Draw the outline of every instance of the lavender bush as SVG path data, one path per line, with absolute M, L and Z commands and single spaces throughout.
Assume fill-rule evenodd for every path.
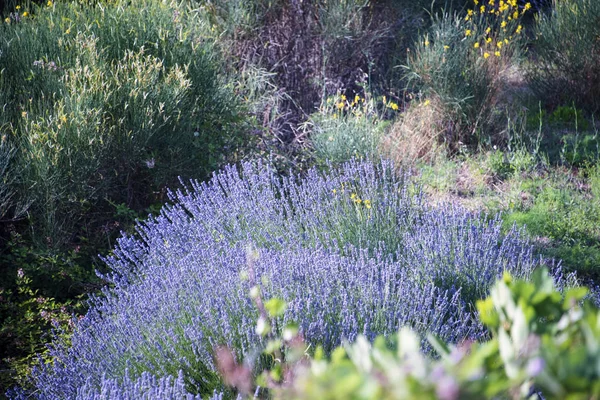
M 353 162 L 345 164 L 340 170 L 327 173 L 310 171 L 306 177 L 281 178 L 265 164 L 245 164 L 239 171 L 232 166 L 215 175 L 209 183 L 192 182 L 189 189 L 171 194 L 173 204 L 164 208 L 160 216 L 138 226 L 138 237 L 122 237 L 113 255 L 105 260 L 113 272 L 105 277 L 111 284 L 102 295 L 92 298 L 90 311 L 78 324 L 70 343 L 57 341 L 53 347 L 54 363 L 39 366 L 32 377 L 39 399 L 76 398 L 79 391 L 127 390 L 138 377 L 163 386 L 172 382 L 159 379 L 179 376 L 189 393 L 207 395 L 222 389 L 212 354 L 213 347 L 225 344 L 259 369 L 261 359 L 251 356 L 262 339 L 254 332 L 258 313 L 247 295 L 254 281 L 262 282 L 263 298 L 279 297 L 289 305 L 281 322 L 297 321 L 306 340 L 330 350 L 346 339 L 352 341 L 361 333 L 372 339 L 378 334 L 390 335 L 406 324 L 422 334 L 430 331 L 451 342 L 485 335 L 470 311 L 473 300 L 484 295 L 490 284 L 506 270 L 517 276 L 527 277 L 537 262 L 517 230 L 501 236 L 499 219 L 487 220 L 457 208 L 435 209 L 426 207 L 418 191 L 411 190 L 404 177 L 396 175 L 390 163 Z

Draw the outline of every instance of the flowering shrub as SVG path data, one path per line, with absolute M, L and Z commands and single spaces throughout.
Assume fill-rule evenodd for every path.
M 408 87 L 424 98 L 432 97 L 439 98 L 443 103 L 444 115 L 437 117 L 447 122 L 438 125 L 447 126 L 441 138 L 453 148 L 459 143 L 476 144 L 477 135 L 494 128 L 493 112 L 500 100 L 502 87 L 501 76 L 507 66 L 514 63 L 521 51 L 523 41 L 520 38 L 524 29 L 520 19 L 531 7 L 530 2 L 520 7 L 516 0 L 502 1 L 481 1 L 475 0 L 465 14 L 452 14 L 446 13 L 436 16 L 430 31 L 420 40 L 413 53 L 409 55 L 407 69 Z
M 274 398 L 289 399 L 385 398 L 390 399 L 462 399 L 505 398 L 522 399 L 536 397 L 551 399 L 578 398 L 595 398 L 600 394 L 598 365 L 600 337 L 598 308 L 580 301 L 588 291 L 584 288 L 576 288 L 562 294 L 555 289 L 551 278 L 545 270 L 539 269 L 534 276 L 532 282 L 516 281 L 508 274 L 494 286 L 489 297 L 478 305 L 481 319 L 493 334 L 493 339 L 483 343 L 464 343 L 458 346 L 448 346 L 430 335 L 430 340 L 436 347 L 442 357 L 433 361 L 421 352 L 418 335 L 409 329 L 399 330 L 395 348 L 390 349 L 381 336 L 372 345 L 362 336 L 355 342 L 336 349 L 330 359 L 321 356 L 292 366 L 294 379 L 287 381 L 285 387 L 276 389 Z
M 374 100 L 368 96 L 364 98 L 357 94 L 350 100 L 344 95 L 328 98 L 318 113 L 313 114 L 304 126 L 309 131 L 317 160 L 323 163 L 327 160 L 334 162 L 344 162 L 353 158 L 362 157 L 372 158 L 377 156 L 379 143 L 383 134 L 385 123 L 376 108 Z M 389 107 L 394 111 L 398 110 L 398 105 L 394 103 Z
M 240 171 L 230 166 L 207 183 L 192 182 L 190 189 L 171 194 L 174 205 L 165 208 L 159 216 L 138 227 L 138 238 L 124 236 L 107 263 L 113 271 L 105 277 L 112 286 L 92 300 L 90 312 L 78 324 L 70 344 L 57 340 L 52 351 L 54 363 L 40 365 L 32 376 L 39 398 L 72 398 L 83 385 L 100 390 L 103 379 L 121 383 L 126 375 L 135 380 L 146 371 L 157 377 L 176 376 L 181 371 L 189 393 L 208 394 L 221 387 L 211 351 L 216 345 L 227 345 L 239 357 L 252 353 L 262 340 L 255 332 L 256 310 L 247 294 L 253 281 L 260 281 L 266 298 L 278 297 L 289 304 L 274 326 L 297 320 L 300 332 L 309 343 L 321 345 L 326 351 L 361 334 L 369 338 L 392 334 L 401 326 L 411 326 L 421 333 L 432 332 L 451 342 L 482 337 L 483 331 L 470 312 L 473 301 L 482 296 L 493 279 L 508 270 L 519 276 L 528 276 L 537 262 L 516 230 L 503 239 L 498 219 L 486 222 L 459 209 L 430 209 L 424 206 L 419 195 L 411 195 L 403 178 L 396 175 L 390 163 L 349 162 L 339 170 L 321 174 L 312 169 L 305 178 L 279 178 L 266 164 L 245 164 Z M 264 368 L 264 361 L 255 359 L 252 368 Z M 435 270 L 441 271 L 430 279 L 427 274 Z

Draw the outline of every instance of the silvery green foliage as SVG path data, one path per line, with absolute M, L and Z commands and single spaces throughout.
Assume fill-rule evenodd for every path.
M 164 208 L 161 215 L 138 226 L 138 237 L 124 236 L 107 262 L 113 272 L 105 277 L 111 284 L 101 296 L 93 297 L 89 313 L 80 321 L 69 345 L 57 341 L 53 349 L 55 363 L 38 367 L 32 376 L 39 399 L 75 398 L 81 387 L 95 393 L 107 385 L 121 391 L 146 372 L 157 378 L 182 375 L 188 391 L 208 395 L 221 388 L 211 352 L 215 346 L 225 344 L 242 356 L 252 354 L 262 339 L 254 332 L 258 313 L 248 296 L 253 277 L 262 284 L 263 298 L 280 297 L 288 306 L 282 322 L 298 322 L 302 334 L 309 343 L 331 350 L 345 340 L 354 341 L 360 333 L 371 339 L 378 335 L 392 335 L 402 326 L 410 326 L 422 335 L 429 331 L 450 342 L 483 336 L 483 329 L 470 312 L 473 299 L 483 296 L 494 279 L 507 269 L 517 276 L 528 276 L 537 261 L 517 230 L 502 237 L 498 218 L 488 221 L 457 208 L 432 209 L 425 206 L 419 194 L 411 195 L 404 178 L 396 176 L 391 163 L 349 162 L 338 172 L 320 173 L 313 169 L 303 178 L 281 178 L 265 164 L 244 164 L 240 170 L 230 166 L 207 183 L 192 182 L 187 190 L 171 194 L 172 205 Z

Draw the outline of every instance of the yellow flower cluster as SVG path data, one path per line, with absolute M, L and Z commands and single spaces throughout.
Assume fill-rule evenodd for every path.
M 485 59 L 489 58 L 491 54 L 500 57 L 504 51 L 508 48 L 514 36 L 522 33 L 523 27 L 519 22 L 520 18 L 532 7 L 530 3 L 526 3 L 523 7 L 519 7 L 517 0 L 473 0 L 474 4 L 474 9 L 468 9 L 465 18 L 468 24 L 465 28 L 464 33 L 465 39 L 469 38 L 473 41 L 473 48 L 479 51 L 479 55 Z

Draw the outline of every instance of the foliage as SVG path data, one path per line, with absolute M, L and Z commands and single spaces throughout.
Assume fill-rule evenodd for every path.
M 599 227 L 600 204 L 596 195 L 598 184 L 598 166 L 588 168 L 584 185 L 589 185 L 589 190 L 582 192 L 571 185 L 558 182 L 541 182 L 540 188 L 532 190 L 534 198 L 531 205 L 524 207 L 517 207 L 505 216 L 507 223 L 511 224 L 515 222 L 527 226 L 527 230 L 532 234 L 551 242 L 542 249 L 548 255 L 562 259 L 567 268 L 576 270 L 583 275 L 597 279 L 598 275 L 598 260 L 600 260 L 600 234 Z
M 72 313 L 80 307 L 79 303 L 72 301 L 58 301 L 53 298 L 42 296 L 37 289 L 33 289 L 33 282 L 23 269 L 19 269 L 16 273 L 16 289 L 12 290 L 7 288 L 0 288 L 0 315 L 3 321 L 0 327 L 0 346 L 4 358 L 0 361 L 3 371 L 10 365 L 9 373 L 17 378 L 20 383 L 27 385 L 26 378 L 40 356 L 44 359 L 48 359 L 49 351 L 44 344 L 51 339 L 50 328 L 61 329 L 61 337 L 66 338 L 74 326 Z M 4 371 L 0 378 L 0 385 L 5 387 L 8 382 L 14 383 L 9 375 Z M 25 357 L 16 357 L 25 353 Z
M 523 28 L 521 18 L 531 6 L 528 2 L 522 9 L 515 0 L 497 3 L 492 2 L 477 2 L 463 14 L 444 12 L 440 14 L 434 14 L 433 24 L 428 33 L 421 37 L 414 50 L 409 56 L 405 68 L 407 72 L 408 88 L 416 93 L 423 100 L 433 97 L 439 98 L 443 105 L 444 114 L 438 117 L 444 123 L 436 124 L 446 127 L 441 135 L 437 132 L 433 137 L 441 136 L 441 140 L 456 150 L 459 143 L 476 144 L 482 135 L 493 135 L 496 129 L 495 112 L 502 95 L 502 75 L 510 64 L 515 63 L 522 50 L 523 42 L 521 38 Z
M 590 113 L 596 113 L 600 108 L 600 44 L 597 39 L 600 34 L 600 27 L 597 22 L 600 17 L 600 4 L 593 0 L 570 0 L 566 1 L 555 1 L 550 13 L 539 13 L 536 19 L 535 38 L 535 45 L 537 61 L 529 71 L 532 86 L 542 98 L 547 99 L 546 103 L 556 106 L 573 103 Z
M 421 353 L 419 337 L 411 330 L 405 327 L 398 332 L 395 348 L 389 348 L 382 336 L 372 344 L 361 336 L 353 343 L 348 343 L 334 351 L 329 359 L 317 355 L 308 362 L 294 365 L 293 379 L 289 380 L 284 388 L 276 391 L 276 398 L 295 399 L 339 399 L 343 398 L 366 399 L 456 399 L 501 398 L 527 398 L 538 393 L 549 399 L 576 398 L 592 398 L 600 393 L 598 365 L 600 336 L 598 308 L 581 301 L 587 293 L 586 288 L 576 288 L 561 294 L 554 288 L 552 279 L 544 268 L 536 271 L 531 282 L 514 280 L 508 273 L 492 287 L 490 296 L 478 304 L 481 320 L 493 334 L 492 340 L 481 343 L 464 343 L 450 347 L 432 335 L 429 339 L 441 355 L 441 359 L 433 360 Z
M 311 141 L 315 151 L 315 156 L 318 163 L 324 164 L 328 161 L 335 163 L 345 162 L 355 158 L 367 158 L 372 159 L 377 157 L 379 144 L 383 135 L 385 123 L 376 108 L 374 100 L 368 96 L 363 98 L 357 94 L 351 101 L 344 95 L 328 98 L 326 102 L 321 108 L 320 112 L 312 115 L 303 126 L 311 132 Z M 398 110 L 398 104 L 393 103 L 389 106 L 392 111 Z
M 209 184 L 192 183 L 191 189 L 172 194 L 173 205 L 164 209 L 158 217 L 138 226 L 139 239 L 122 237 L 113 255 L 106 260 L 112 271 L 104 277 L 112 284 L 101 296 L 93 297 L 90 311 L 78 324 L 70 346 L 59 339 L 52 349 L 53 363 L 40 365 L 32 377 L 39 398 L 71 397 L 86 381 L 99 389 L 102 378 L 122 380 L 127 372 L 135 380 L 146 370 L 159 377 L 183 372 L 188 391 L 207 395 L 221 386 L 211 353 L 216 344 L 230 347 L 238 359 L 262 343 L 255 331 L 256 310 L 245 294 L 259 281 L 265 298 L 279 298 L 288 304 L 284 309 L 279 303 L 266 303 L 266 310 L 283 316 L 271 326 L 280 327 L 297 320 L 300 333 L 313 345 L 320 344 L 327 353 L 345 339 L 354 340 L 360 333 L 370 338 L 396 331 L 400 325 L 408 325 L 422 333 L 430 331 L 450 341 L 481 337 L 483 333 L 471 314 L 473 301 L 484 296 L 490 284 L 507 269 L 525 278 L 539 262 L 516 230 L 503 237 L 499 219 L 488 221 L 457 208 L 439 209 L 425 207 L 418 196 L 410 195 L 404 179 L 396 175 L 390 163 L 351 162 L 342 166 L 341 170 L 320 174 L 314 169 L 302 180 L 291 177 L 282 180 L 267 166 L 246 164 L 239 173 L 233 166 L 214 176 Z M 267 365 L 259 357 L 250 366 L 259 370 Z
M 31 202 L 30 215 L 34 239 L 43 240 L 48 237 L 58 246 L 70 237 L 79 224 L 87 222 L 90 209 L 106 210 L 105 198 L 140 210 L 154 201 L 152 191 L 159 193 L 165 184 L 174 184 L 178 175 L 204 177 L 221 164 L 241 143 L 235 123 L 239 122 L 239 103 L 218 74 L 218 64 L 210 40 L 205 37 L 205 26 L 194 11 L 176 3 L 141 2 L 101 3 L 91 6 L 71 2 L 24 8 L 14 14 L 20 17 L 1 26 L 0 59 L 0 102 L 4 108 L 0 122 L 5 138 L 18 148 L 13 160 L 22 172 L 22 181 L 15 191 L 26 202 Z

